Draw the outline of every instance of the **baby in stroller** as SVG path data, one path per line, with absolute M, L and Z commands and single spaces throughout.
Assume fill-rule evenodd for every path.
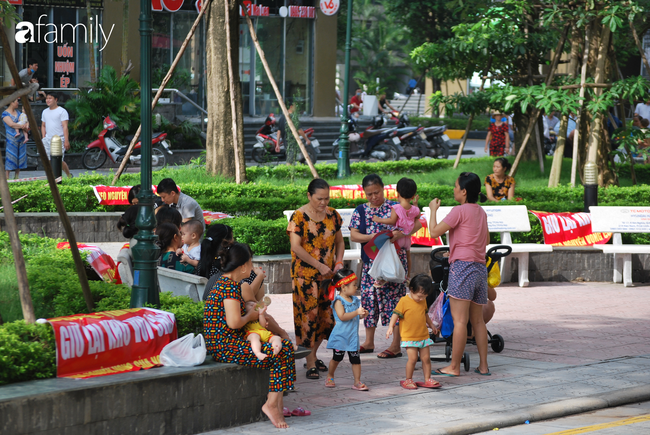
M 449 274 L 449 247 L 435 248 L 431 253 L 430 267 L 434 289 L 427 297 L 427 304 L 430 308 L 442 292 L 446 292 Z M 488 274 L 493 267 L 499 268 L 499 260 L 510 254 L 512 248 L 503 244 L 490 249 L 486 255 L 488 262 Z M 495 312 L 495 306 L 493 301 L 496 299 L 497 295 L 495 288 L 488 284 L 488 303 L 482 306 L 483 318 L 486 324 L 491 320 Z M 452 349 L 453 336 L 442 337 L 439 330 L 433 333 L 431 338 L 436 343 L 446 342 L 445 358 L 438 358 L 432 357 L 431 360 L 449 362 L 451 357 Z M 493 335 L 488 331 L 488 343 L 495 352 L 500 353 L 504 348 L 504 340 L 502 336 L 498 334 Z M 476 345 L 471 325 L 468 321 L 467 328 L 467 344 Z M 470 360 L 468 352 L 464 352 L 461 362 L 463 364 L 465 371 L 469 371 L 470 365 Z

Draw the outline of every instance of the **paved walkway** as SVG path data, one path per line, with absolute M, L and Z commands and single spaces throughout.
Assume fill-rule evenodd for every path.
M 212 434 L 231 433 L 354 433 L 473 433 L 544 419 L 553 418 L 636 401 L 650 400 L 650 285 L 625 288 L 621 284 L 598 283 L 531 283 L 531 287 L 519 288 L 514 283 L 499 287 L 495 319 L 488 325 L 490 331 L 505 338 L 505 350 L 500 354 L 489 351 L 490 377 L 475 375 L 472 370 L 479 364 L 475 346 L 467 346 L 471 361 L 471 370 L 457 378 L 437 377 L 444 387 L 438 390 L 405 391 L 397 381 L 404 379 L 406 357 L 380 361 L 375 354 L 387 347 L 384 327 L 378 327 L 375 353 L 362 355 L 362 379 L 370 388 L 369 393 L 351 390 L 352 376 L 347 357 L 336 372 L 337 388 L 324 389 L 324 375 L 319 381 L 307 380 L 300 360 L 298 365 L 296 391 L 285 398 L 285 405 L 291 409 L 301 406 L 312 411 L 311 417 L 293 417 L 288 420 L 290 430 L 275 430 L 268 421 L 208 433 Z M 291 295 L 273 295 L 269 311 L 292 335 L 293 329 Z M 318 356 L 328 364 L 331 352 L 321 347 Z M 432 347 L 432 355 L 444 353 L 444 344 Z M 418 363 L 414 380 L 420 380 L 422 373 Z M 432 362 L 434 369 L 446 364 Z

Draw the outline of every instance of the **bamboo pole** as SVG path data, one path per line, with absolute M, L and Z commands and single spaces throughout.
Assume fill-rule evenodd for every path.
M 572 25 L 572 22 L 566 23 L 555 51 L 551 66 L 545 81 L 546 87 L 551 84 L 560 58 L 568 35 L 568 32 Z M 532 133 L 532 129 L 536 126 L 540 112 L 538 109 L 534 109 L 524 140 L 518 152 L 509 174 L 511 177 L 515 174 L 524 151 Z M 538 137 L 538 155 L 541 149 L 541 144 Z M 540 168 L 543 174 L 543 163 L 541 163 Z M 543 160 L 543 154 L 541 160 Z
M 466 127 L 464 135 L 458 150 L 457 155 L 453 167 L 455 169 L 458 167 L 463 151 L 467 141 L 469 132 L 474 118 L 474 114 L 470 114 Z M 488 77 L 487 75 L 482 77 L 479 92 L 483 92 L 485 82 Z M 488 74 L 491 67 L 493 58 L 490 56 L 488 61 L 486 70 Z
M 236 184 L 241 184 L 241 173 L 242 171 L 239 152 L 239 148 L 237 122 L 236 97 L 234 75 L 231 47 L 229 13 L 230 15 L 228 0 L 224 0 L 225 14 L 226 46 L 227 60 L 228 65 L 229 87 L 230 95 L 231 99 L 230 104 L 231 108 L 232 130 L 234 150 L 235 167 L 236 175 L 235 173 Z M 235 0 L 235 7 L 238 8 L 238 2 Z
M 580 104 L 576 121 L 576 129 L 574 134 L 574 138 L 572 158 L 571 176 L 570 183 L 572 187 L 575 187 L 577 169 L 578 159 L 578 151 L 580 132 L 580 128 L 584 105 L 585 89 L 584 85 L 586 81 L 587 67 L 590 48 L 590 39 L 591 27 L 590 25 L 586 27 L 585 34 L 585 48 L 583 52 L 583 57 L 581 69 L 581 84 L 579 96 Z
M 89 312 L 93 312 L 94 304 L 87 278 L 85 268 L 78 249 L 75 235 L 73 230 L 54 177 L 51 166 L 50 161 L 46 158 L 47 154 L 43 145 L 38 126 L 33 112 L 26 95 L 21 96 L 22 104 L 28 118 L 34 140 L 36 144 L 48 181 L 54 202 L 67 235 L 68 240 L 85 301 Z M 11 51 L 6 51 L 5 56 L 6 61 L 18 90 L 22 88 L 18 70 L 14 61 Z M 3 47 L 11 47 L 5 32 L 4 26 L 0 26 L 0 37 Z
M 625 143 L 624 148 L 629 158 L 630 162 L 630 169 L 631 177 L 633 185 L 637 185 L 637 182 L 634 165 L 635 165 L 634 159 L 628 145 Z M 615 73 L 619 80 L 623 80 L 623 76 L 617 61 L 615 50 L 611 50 L 613 63 L 614 63 Z M 624 99 L 619 99 L 620 108 L 620 112 L 619 119 L 623 122 L 623 126 L 626 126 L 626 119 L 624 103 Z
M 596 70 L 594 78 L 594 83 L 602 83 L 605 79 L 605 65 L 607 56 L 609 49 L 609 40 L 611 33 L 609 26 L 604 25 L 601 34 L 599 42 L 599 47 L 596 66 Z M 603 117 L 599 114 L 592 119 L 588 146 L 588 150 L 586 162 L 597 164 L 598 150 L 601 140 L 601 129 L 603 121 Z M 597 88 L 595 93 L 597 97 L 602 94 L 602 90 Z
M 247 10 L 246 7 L 242 7 L 248 26 L 251 36 L 261 60 L 270 82 L 278 99 L 278 102 L 288 125 L 305 158 L 306 163 L 307 163 L 314 178 L 319 178 L 317 172 L 297 131 L 289 114 L 267 61 L 263 50 L 260 45 L 253 25 Z
M 35 323 L 35 317 L 26 270 L 25 263 L 11 199 L 10 193 L 5 170 L 4 162 L 0 158 L 0 193 L 4 210 L 6 230 L 9 235 L 13 258 L 16 270 L 20 300 L 24 319 L 26 323 Z
M 183 55 L 187 46 L 191 40 L 199 23 L 205 12 L 209 4 L 210 0 L 205 0 L 201 7 L 201 9 L 182 45 L 167 73 L 158 89 L 156 94 L 152 102 L 152 111 L 156 106 L 161 95 L 170 79 L 176 67 Z M 133 138 L 113 179 L 110 185 L 115 185 L 122 173 L 133 151 L 133 149 L 139 138 L 141 133 L 142 124 L 140 124 Z M 141 95 L 146 95 L 151 90 L 141 90 Z

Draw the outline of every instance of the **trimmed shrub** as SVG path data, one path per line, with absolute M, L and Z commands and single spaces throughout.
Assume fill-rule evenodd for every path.
M 0 385 L 10 383 L 38 379 L 50 378 L 56 376 L 56 365 L 55 358 L 56 354 L 53 330 L 50 325 L 40 324 L 26 324 L 23 320 L 0 325 Z

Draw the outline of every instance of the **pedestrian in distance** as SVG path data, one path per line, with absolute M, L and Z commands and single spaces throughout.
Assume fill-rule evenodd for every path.
M 324 386 L 331 388 L 335 388 L 334 374 L 339 364 L 343 359 L 345 352 L 347 352 L 352 368 L 354 379 L 353 389 L 359 391 L 368 391 L 368 387 L 360 381 L 361 371 L 361 364 L 359 352 L 359 321 L 367 316 L 368 312 L 362 307 L 360 299 L 356 296 L 357 288 L 356 284 L 357 276 L 351 269 L 340 269 L 332 279 L 322 281 L 321 290 L 327 292 L 329 298 L 332 302 L 332 309 L 334 314 L 335 324 L 328 340 L 327 348 L 333 350 L 333 357 L 329 364 L 329 372 Z
M 484 152 L 488 153 L 488 147 L 490 156 L 502 156 L 507 155 L 511 152 L 508 121 L 506 117 L 498 111 L 491 116 L 491 123 L 488 129 L 488 133 L 485 144 Z
M 386 338 L 390 338 L 393 332 L 393 328 L 399 319 L 399 325 L 401 340 L 401 347 L 406 348 L 408 359 L 406 367 L 406 379 L 399 383 L 404 389 L 412 390 L 420 387 L 429 388 L 440 388 L 440 384 L 431 378 L 431 366 L 429 345 L 434 344 L 429 334 L 427 326 L 431 328 L 434 333 L 438 332 L 431 319 L 427 314 L 427 305 L 426 298 L 432 289 L 432 278 L 425 274 L 419 274 L 412 279 L 409 284 L 409 292 L 406 296 L 402 297 L 393 311 Z M 413 382 L 413 374 L 419 357 L 422 362 L 425 382 Z
M 46 150 L 47 158 L 51 160 L 51 141 L 54 136 L 59 136 L 62 140 L 63 146 L 62 150 L 63 158 L 66 151 L 70 151 L 70 146 L 68 126 L 69 116 L 67 111 L 62 107 L 57 104 L 60 98 L 58 93 L 48 91 L 46 94 L 46 104 L 48 108 L 42 111 L 42 116 L 41 133 L 43 144 Z M 70 179 L 72 176 L 66 162 L 62 160 L 62 169 Z

